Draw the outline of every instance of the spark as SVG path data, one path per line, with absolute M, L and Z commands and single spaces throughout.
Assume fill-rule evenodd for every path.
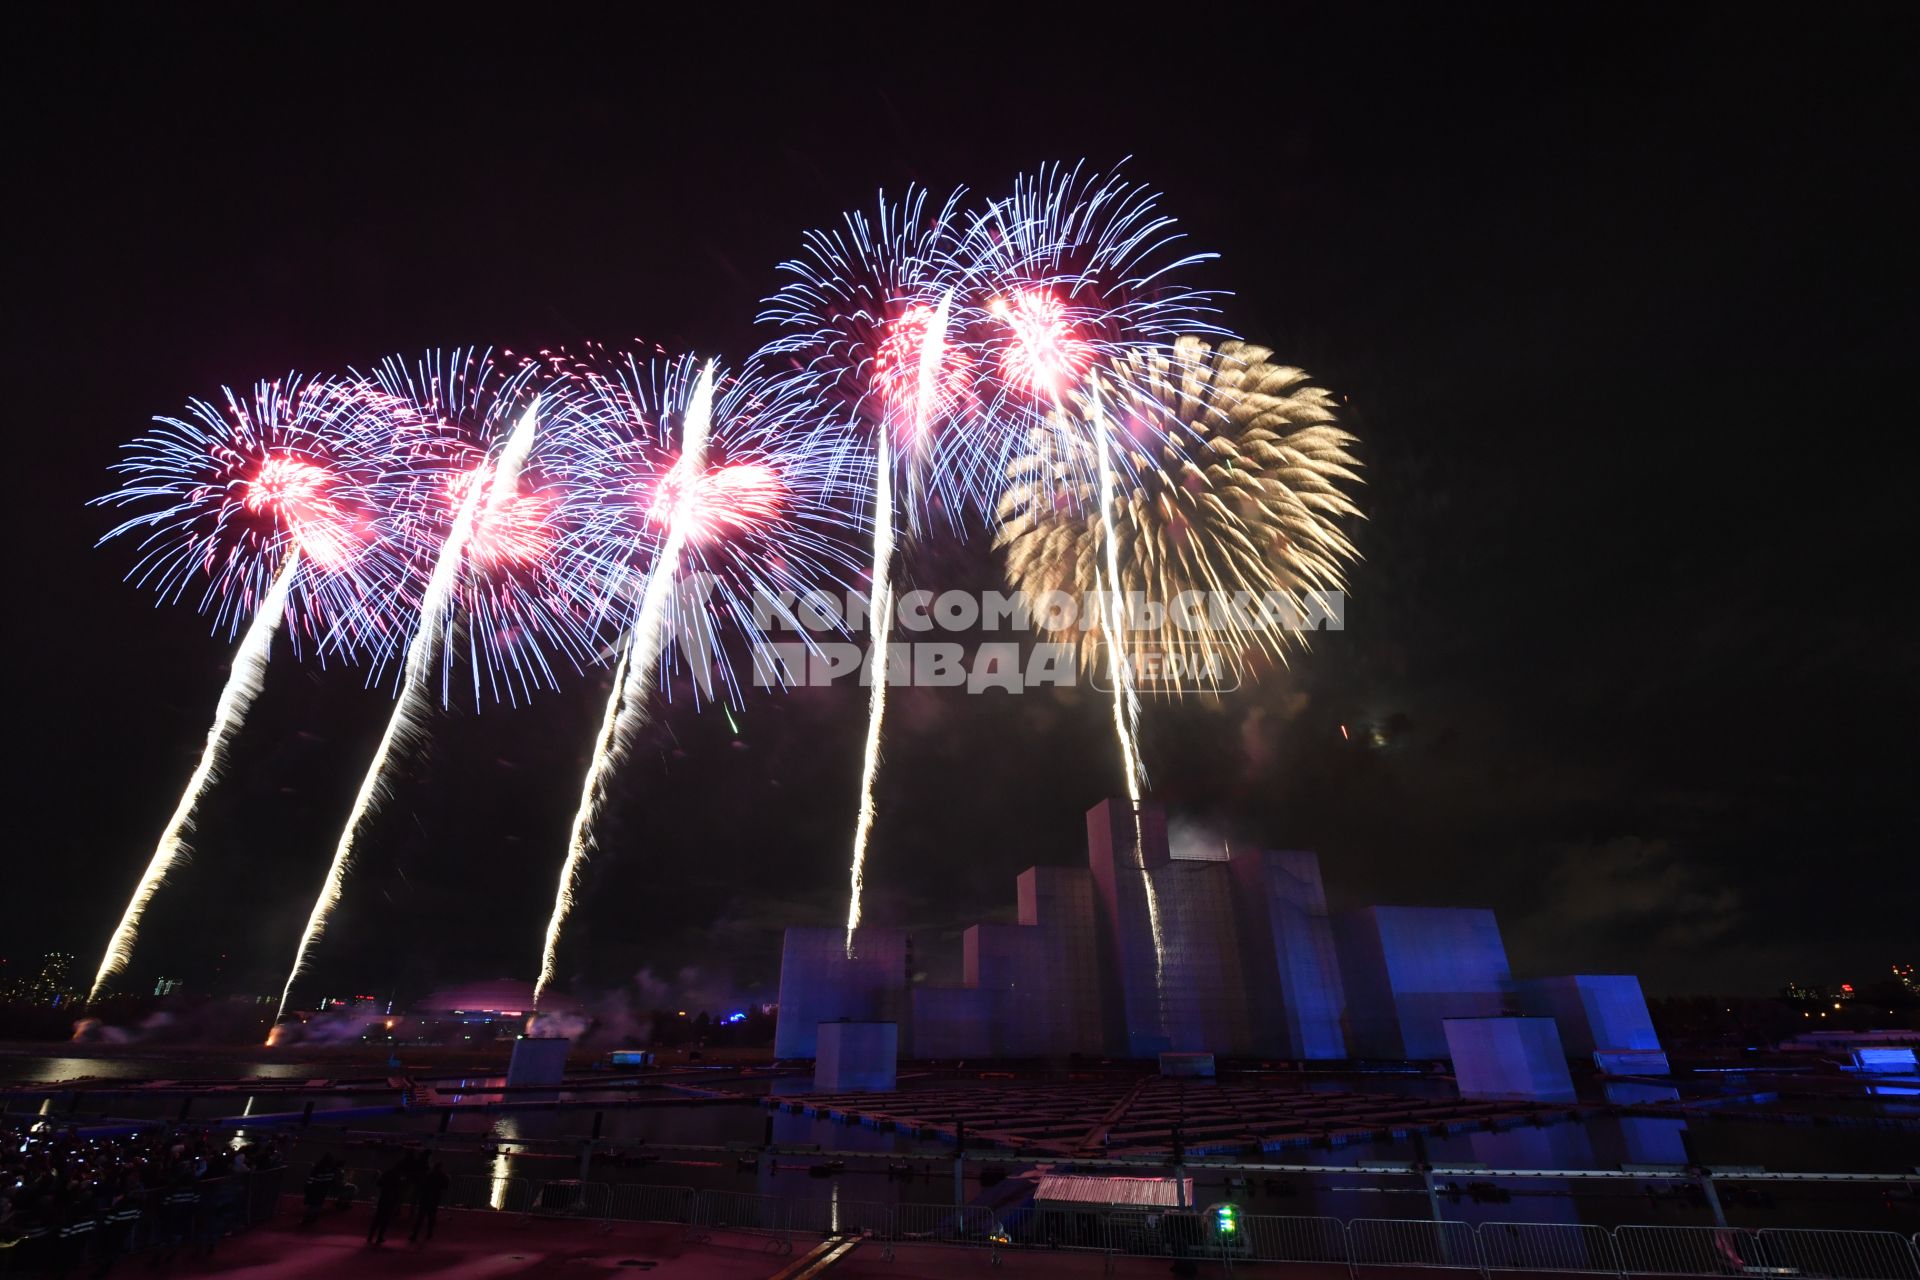
M 401 692 L 354 801 L 325 878 L 300 939 L 275 1020 L 284 1017 L 295 984 L 307 966 L 308 958 L 341 896 L 359 831 L 375 811 L 387 789 L 386 773 L 396 754 L 421 736 L 432 707 L 438 653 L 450 619 L 450 605 L 461 576 L 462 567 L 477 521 L 497 514 L 517 486 L 520 470 L 534 442 L 539 404 L 537 395 L 510 433 L 493 472 L 492 483 L 468 486 L 422 596 L 418 621 L 406 654 Z
M 1110 428 L 1107 437 L 1133 458 L 1127 468 L 1114 467 L 1114 488 L 1095 490 L 1081 479 L 1106 455 L 1063 427 L 1035 433 L 1032 452 L 1014 467 L 996 537 L 1012 586 L 1036 598 L 1057 590 L 1084 596 L 1102 574 L 1122 592 L 1167 604 L 1193 594 L 1206 601 L 1204 616 L 1168 608 L 1159 626 L 1134 628 L 1126 638 L 1137 671 L 1146 657 L 1200 646 L 1209 652 L 1262 653 L 1278 663 L 1308 636 L 1287 620 L 1309 616 L 1312 592 L 1345 587 L 1345 565 L 1358 554 L 1342 523 L 1361 514 L 1346 488 L 1360 484 L 1353 436 L 1340 427 L 1334 398 L 1298 369 L 1274 363 L 1268 349 L 1232 341 L 1215 346 L 1188 336 L 1163 353 L 1124 356 L 1100 372 L 1102 415 L 1116 425 L 1150 420 L 1167 426 L 1143 440 Z M 1105 660 L 1094 646 L 1081 645 L 1084 664 Z
M 456 512 L 470 489 L 478 485 L 485 496 L 474 520 L 468 551 L 471 560 L 487 569 L 537 564 L 551 547 L 554 501 L 549 494 L 510 494 L 496 503 L 494 499 L 497 488 L 492 465 L 483 465 L 448 478 L 448 506 Z
M 283 522 L 302 551 L 317 564 L 331 569 L 345 564 L 359 548 L 351 520 L 330 493 L 335 478 L 326 468 L 283 453 L 266 457 L 250 481 L 245 482 L 244 509 L 253 514 L 271 513 Z
M 199 760 L 148 865 L 109 942 L 88 996 L 89 1003 L 99 998 L 107 981 L 130 962 L 142 915 L 173 865 L 188 852 L 184 837 L 192 829 L 194 810 L 217 778 L 229 748 L 264 681 L 274 636 L 280 629 L 293 579 L 299 568 L 299 556 L 290 554 L 252 619 L 235 656 Z
M 1076 386 L 1094 361 L 1097 348 L 1077 332 L 1068 308 L 1049 292 L 1041 289 L 1014 290 L 1010 297 L 998 297 L 989 302 L 989 312 L 1008 326 L 1012 333 L 1001 353 L 1001 374 L 1006 381 L 1038 397 L 1057 399 Z
M 392 356 L 375 365 L 364 379 L 381 399 L 389 422 L 381 526 L 406 554 L 407 578 L 387 625 L 370 683 L 401 687 L 420 599 L 468 494 L 480 495 L 464 545 L 464 572 L 457 575 L 446 607 L 460 627 L 447 631 L 440 648 L 442 701 L 451 701 L 458 667 L 467 664 L 476 708 L 491 699 L 517 704 L 543 687 L 559 688 L 563 666 L 583 672 L 605 648 L 600 612 L 604 599 L 597 564 L 581 554 L 583 517 L 593 498 L 589 490 L 565 479 L 570 465 L 549 426 L 556 405 L 578 390 L 567 373 L 531 359 L 497 361 L 489 350 L 456 348 L 413 358 Z M 527 402 L 537 391 L 543 418 L 535 438 L 512 445 L 523 457 L 490 457 L 487 447 L 503 448 Z

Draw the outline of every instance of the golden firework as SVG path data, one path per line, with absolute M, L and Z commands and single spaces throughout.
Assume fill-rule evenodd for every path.
M 1122 480 L 1111 502 L 1120 589 L 1136 600 L 1126 641 L 1136 672 L 1170 655 L 1223 654 L 1236 662 L 1259 652 L 1281 662 L 1320 604 L 1313 593 L 1345 589 L 1344 567 L 1358 555 L 1341 522 L 1362 515 L 1346 490 L 1361 483 L 1352 435 L 1337 424 L 1333 397 L 1298 368 L 1272 363 L 1269 349 L 1230 340 L 1217 347 L 1187 336 L 1167 352 L 1129 354 L 1097 371 L 1098 391 L 1089 386 L 1034 432 L 1031 451 L 1011 465 L 995 545 L 1005 550 L 1008 581 L 1035 602 L 1055 592 L 1084 602 L 1106 586 L 1103 522 L 1089 458 L 1101 433 L 1087 429 L 1091 414 L 1107 414 Z M 1100 633 L 1083 625 L 1096 612 L 1082 605 L 1072 623 L 1036 607 L 1036 624 L 1078 644 L 1082 667 L 1098 670 Z

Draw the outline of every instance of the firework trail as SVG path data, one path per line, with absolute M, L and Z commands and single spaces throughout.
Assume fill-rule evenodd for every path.
M 358 834 L 387 790 L 386 773 L 396 753 L 417 738 L 432 707 L 436 668 L 453 598 L 477 523 L 502 511 L 516 492 L 520 471 L 534 443 L 539 403 L 537 396 L 512 429 L 496 463 L 490 484 L 469 483 L 422 595 L 418 621 L 406 653 L 399 696 L 350 811 L 319 894 L 301 936 L 275 1019 L 284 1017 L 294 985 L 306 968 L 308 957 L 339 900 Z
M 146 909 L 174 863 L 187 852 L 184 837 L 192 829 L 192 816 L 201 798 L 217 778 L 228 748 L 264 682 L 274 636 L 280 630 L 291 585 L 299 566 L 298 554 L 290 554 L 248 626 L 217 704 L 215 716 L 196 767 L 142 877 L 111 938 L 87 997 L 89 1003 L 98 999 L 107 981 L 130 962 L 140 923 Z
M 100 503 L 157 505 L 112 529 L 103 540 L 142 531 L 143 557 L 131 576 L 176 599 L 204 578 L 200 609 L 214 613 L 217 626 L 235 630 L 248 607 L 254 609 L 223 687 L 199 760 L 106 946 L 87 1000 L 98 1000 L 110 979 L 130 962 L 143 915 L 174 866 L 186 856 L 196 809 L 218 777 L 254 699 L 261 691 L 275 638 L 289 629 L 297 652 L 304 636 L 348 656 L 368 637 L 359 621 L 366 601 L 397 580 L 397 561 L 368 536 L 371 525 L 363 500 L 373 416 L 357 384 L 295 376 L 256 384 L 250 399 L 226 391 L 224 408 L 196 399 L 187 418 L 159 417 L 160 429 L 131 445 L 132 456 L 113 468 L 129 479 Z
M 1090 453 L 1093 475 L 1029 472 L 1029 483 L 1063 482 L 1068 501 L 1084 501 L 1083 482 L 1090 479 L 1105 556 L 1088 577 L 1097 598 L 1112 690 L 1112 717 L 1135 828 L 1155 949 L 1157 991 L 1163 975 L 1164 947 L 1155 885 L 1145 870 L 1140 807 L 1146 776 L 1138 741 L 1138 703 L 1126 641 L 1128 601 L 1115 552 L 1114 508 L 1123 466 L 1131 473 L 1132 457 L 1101 403 L 1099 381 L 1115 361 L 1134 353 L 1163 350 L 1180 330 L 1212 331 L 1213 296 L 1182 285 L 1179 274 L 1212 255 L 1177 253 L 1173 220 L 1158 212 L 1155 192 L 1119 178 L 1052 166 L 1017 180 L 1013 194 L 976 215 L 962 251 L 971 288 L 984 295 L 989 334 L 980 344 L 999 357 L 990 363 L 991 412 L 1030 421 L 1029 441 L 1059 435 L 1050 456 L 1084 465 Z M 1152 439 L 1166 431 L 1165 422 L 1135 414 L 1131 429 Z M 1067 398 L 1081 390 L 1087 411 L 1083 417 L 1067 411 Z M 1010 460 L 1004 475 L 1018 471 L 1018 460 Z
M 1089 387 L 1089 419 L 1093 426 L 1099 483 L 1099 498 L 1105 553 L 1104 576 L 1096 582 L 1102 589 L 1103 624 L 1109 653 L 1109 673 L 1113 686 L 1113 713 L 1130 800 L 1137 811 L 1146 777 L 1137 742 L 1138 703 L 1126 654 L 1122 650 L 1126 608 L 1119 571 L 1111 507 L 1115 497 L 1115 474 L 1112 462 L 1107 419 L 1100 402 L 1097 379 Z
M 1138 704 L 1128 655 L 1121 649 L 1126 605 L 1120 579 L 1112 516 L 1115 482 L 1107 417 L 1100 402 L 1098 378 L 1089 383 L 1088 405 L 1098 459 L 1099 498 L 1106 554 L 1103 574 L 1095 578 L 1102 602 L 1109 676 L 1112 687 L 1112 716 L 1122 757 L 1124 779 L 1135 828 L 1135 850 L 1141 864 L 1150 932 L 1155 951 L 1155 991 L 1162 1004 L 1162 1020 L 1164 1025 L 1164 940 L 1160 916 L 1157 887 L 1145 864 L 1142 792 L 1147 779 L 1138 746 Z
M 673 697 L 671 674 L 683 667 L 697 704 L 706 696 L 743 706 L 744 692 L 721 634 L 730 631 L 745 639 L 758 683 L 785 683 L 792 674 L 765 635 L 777 623 L 815 644 L 786 602 L 830 585 L 845 589 L 857 570 L 849 535 L 861 536 L 868 465 L 857 434 L 843 424 L 822 423 L 806 385 L 753 372 L 735 378 L 685 359 L 643 363 L 631 354 L 610 364 L 597 357 L 572 370 L 573 388 L 552 420 L 549 441 L 564 460 L 564 484 L 593 494 L 585 548 L 611 605 L 628 609 L 627 594 L 641 597 L 622 630 L 621 657 L 573 824 L 545 939 L 535 1004 L 546 998 L 556 975 L 558 941 L 579 892 L 580 870 L 595 847 L 593 833 L 613 781 L 655 699 Z
M 619 662 L 569 838 L 569 843 L 544 941 L 540 973 L 532 998 L 536 1010 L 555 974 L 557 948 L 563 924 L 572 907 L 579 869 L 592 846 L 592 828 L 603 801 L 608 780 L 626 757 L 646 717 L 646 695 L 662 652 L 671 597 L 692 522 L 675 517 L 648 573 L 639 612 Z M 697 502 L 696 487 L 705 470 L 705 453 L 712 415 L 714 370 L 710 361 L 702 370 L 685 415 L 680 455 L 674 467 L 687 502 Z
M 849 212 L 840 229 L 807 232 L 803 256 L 780 266 L 794 278 L 769 300 L 760 317 L 789 331 L 757 352 L 756 363 L 787 363 L 821 420 L 845 424 L 871 442 L 875 466 L 868 486 L 873 524 L 867 603 L 871 649 L 868 721 L 851 861 L 847 943 L 850 952 L 860 915 L 864 870 L 875 814 L 874 797 L 889 685 L 888 647 L 893 610 L 892 562 L 902 531 L 911 536 L 937 516 L 958 531 L 974 509 L 990 518 L 1005 475 L 1003 439 L 1011 417 L 986 413 L 971 342 L 954 340 L 972 328 L 972 295 L 959 292 L 965 273 L 957 256 L 960 191 L 933 205 L 922 190 L 911 188 L 897 205 L 882 196 L 874 216 Z
M 890 674 L 889 645 L 894 608 L 891 563 L 895 547 L 890 430 L 885 425 L 878 435 L 874 480 L 872 557 L 868 616 L 871 633 L 870 695 L 859 796 L 849 878 L 849 904 L 845 945 L 847 957 L 854 955 L 855 934 L 861 918 L 865 860 L 875 815 L 874 785 L 877 778 Z M 952 295 L 944 294 L 922 336 L 913 404 L 913 444 L 926 441 L 930 416 L 935 407 Z

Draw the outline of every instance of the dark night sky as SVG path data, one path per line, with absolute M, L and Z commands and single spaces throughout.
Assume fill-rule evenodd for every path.
M 14 967 L 54 945 L 94 958 L 199 746 L 229 652 L 197 618 L 122 584 L 129 548 L 89 549 L 109 521 L 88 507 L 120 442 L 192 395 L 257 377 L 475 341 L 523 349 L 638 337 L 739 359 L 757 342 L 751 316 L 804 229 L 913 181 L 996 193 L 1046 159 L 1131 160 L 1219 265 L 1231 324 L 1345 396 L 1369 467 L 1349 627 L 1252 692 L 1149 712 L 1147 762 L 1176 818 L 1224 838 L 1319 849 L 1339 900 L 1494 905 L 1521 972 L 1638 969 L 1654 991 L 1771 990 L 1788 978 L 1858 980 L 1915 951 L 1910 749 L 1915 669 L 1906 438 L 1913 429 L 1914 25 L 1903 6 L 1853 5 L 1773 22 L 1758 8 L 1177 10 L 1179 24 L 1022 19 L 1009 39 L 983 11 L 940 34 L 906 26 L 900 7 L 791 31 L 739 9 L 710 31 L 623 24 L 578 10 L 397 20 L 387 8 L 73 15 L 60 27 L 13 31 L 6 70 L 14 479 L 12 805 L 0 950 Z M 627 774 L 566 960 L 582 987 L 614 988 L 641 971 L 716 1000 L 772 977 L 779 925 L 839 914 L 863 699 L 837 689 L 749 700 L 737 746 L 718 715 L 667 714 Z M 598 672 L 524 709 L 450 713 L 370 839 L 319 963 L 316 989 L 399 987 L 530 972 L 605 678 Z M 988 911 L 1006 917 L 1020 868 L 1083 861 L 1081 814 L 1116 778 L 1101 706 L 1083 693 L 998 698 L 919 690 L 899 700 L 883 782 L 871 915 L 944 937 Z M 202 825 L 197 859 L 155 907 L 132 985 L 168 971 L 274 989 L 387 705 L 354 671 L 279 666 Z M 934 544 L 909 560 L 915 582 L 942 589 L 990 580 L 982 549 Z M 1392 723 L 1390 750 L 1349 746 L 1341 723 Z

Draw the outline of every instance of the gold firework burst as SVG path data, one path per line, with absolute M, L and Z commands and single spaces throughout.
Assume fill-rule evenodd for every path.
M 1334 399 L 1298 368 L 1272 363 L 1269 349 L 1233 341 L 1215 347 L 1187 336 L 1168 353 L 1130 354 L 1098 371 L 1098 395 L 1087 391 L 1035 433 L 1031 451 L 1013 464 L 1000 506 L 996 546 L 1005 551 L 1008 581 L 1034 601 L 1057 591 L 1084 602 L 1105 586 L 1103 532 L 1089 459 L 1095 434 L 1085 428 L 1091 413 L 1106 413 L 1124 453 L 1113 512 L 1120 590 L 1138 595 L 1145 607 L 1126 637 L 1136 668 L 1156 655 L 1222 653 L 1235 661 L 1260 652 L 1284 663 L 1287 645 L 1303 638 L 1297 620 L 1313 616 L 1311 593 L 1345 588 L 1344 567 L 1358 557 L 1341 521 L 1362 515 L 1344 487 L 1360 484 L 1354 436 L 1337 425 Z M 1075 625 L 1054 638 L 1079 642 L 1082 666 L 1093 671 L 1100 660 L 1097 634 Z

